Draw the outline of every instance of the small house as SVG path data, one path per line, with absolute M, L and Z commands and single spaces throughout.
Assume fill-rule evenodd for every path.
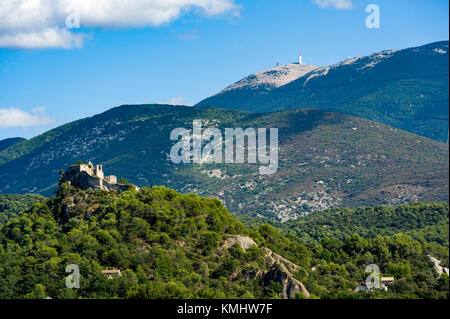
M 102 273 L 106 275 L 108 279 L 112 279 L 116 276 L 121 276 L 121 271 L 118 269 L 105 269 L 107 270 L 102 270 Z

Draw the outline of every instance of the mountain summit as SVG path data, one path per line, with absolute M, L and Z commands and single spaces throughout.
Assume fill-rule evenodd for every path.
M 269 69 L 250 75 L 221 91 L 219 94 L 236 90 L 269 90 L 283 86 L 320 67 L 311 65 L 306 64 L 293 63 L 285 65 L 277 66 L 273 68 Z
M 265 87 L 236 85 L 242 82 L 247 83 L 247 79 L 258 78 L 255 74 L 216 94 L 198 103 L 197 106 L 209 106 L 257 112 L 271 112 L 302 107 L 324 109 L 356 116 L 379 122 L 443 142 L 448 142 L 449 114 L 449 70 L 448 41 L 441 41 L 422 46 L 399 50 L 386 50 L 366 56 L 350 58 L 334 65 L 314 69 L 298 78 L 278 87 L 268 89 Z

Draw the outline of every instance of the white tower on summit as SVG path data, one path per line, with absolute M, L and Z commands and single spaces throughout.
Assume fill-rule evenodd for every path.
M 300 62 L 298 62 L 300 66 L 301 65 L 303 64 L 302 59 L 302 55 L 300 51 L 299 56 L 298 60 L 299 59 L 298 61 Z

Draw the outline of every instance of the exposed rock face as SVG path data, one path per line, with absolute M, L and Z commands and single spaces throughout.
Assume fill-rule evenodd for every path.
M 265 282 L 269 280 L 275 280 L 282 284 L 282 291 L 280 297 L 284 299 L 290 299 L 295 298 L 296 294 L 300 291 L 305 297 L 310 297 L 310 293 L 309 293 L 304 285 L 299 281 L 292 276 L 291 271 L 296 271 L 300 269 L 300 267 L 281 256 L 275 253 L 267 248 L 263 248 L 266 253 L 266 261 L 268 265 L 273 268 L 269 272 L 265 274 L 264 279 Z
M 269 282 L 274 281 L 278 282 L 282 284 L 282 291 L 279 296 L 283 299 L 294 299 L 299 291 L 300 292 L 307 297 L 311 296 L 306 289 L 303 284 L 290 275 L 289 271 L 283 270 L 272 269 L 264 275 L 263 279 L 265 284 Z
M 319 68 L 319 66 L 304 64 L 290 63 L 292 64 L 282 65 L 250 75 L 234 84 L 221 91 L 219 94 L 230 91 L 247 89 L 245 90 L 254 90 L 262 88 L 268 90 L 282 86 L 291 82 L 310 72 Z
M 293 277 L 291 271 L 298 271 L 300 267 L 283 257 L 275 253 L 268 248 L 263 248 L 266 255 L 266 264 L 269 269 L 269 271 L 265 273 L 261 272 L 250 272 L 242 275 L 249 279 L 262 278 L 265 284 L 267 284 L 272 281 L 278 281 L 282 286 L 282 291 L 279 296 L 284 299 L 293 299 L 299 291 L 306 297 L 310 297 L 310 294 L 302 283 Z M 230 235 L 222 246 L 222 247 L 226 249 L 232 246 L 236 243 L 244 250 L 248 249 L 252 246 L 257 246 L 253 239 L 240 235 Z
M 428 255 L 429 258 L 432 263 L 433 263 L 436 273 L 440 276 L 444 273 L 446 273 L 448 276 L 449 274 L 449 268 L 441 266 L 441 261 L 438 259 L 430 255 Z
M 238 243 L 241 248 L 246 251 L 246 250 L 252 246 L 257 246 L 257 245 L 254 241 L 254 240 L 248 237 L 239 235 L 230 235 L 226 241 L 222 246 L 226 249 L 232 246 L 236 243 Z

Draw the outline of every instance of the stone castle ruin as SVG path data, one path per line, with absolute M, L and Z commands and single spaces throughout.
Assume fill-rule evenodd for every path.
M 137 186 L 130 184 L 121 184 L 117 182 L 117 177 L 114 175 L 105 176 L 101 165 L 94 165 L 90 162 L 87 164 L 72 164 L 60 177 L 60 184 L 65 182 L 72 186 L 84 189 L 92 189 L 96 190 L 99 189 L 109 191 L 124 191 L 132 188 L 139 190 Z

